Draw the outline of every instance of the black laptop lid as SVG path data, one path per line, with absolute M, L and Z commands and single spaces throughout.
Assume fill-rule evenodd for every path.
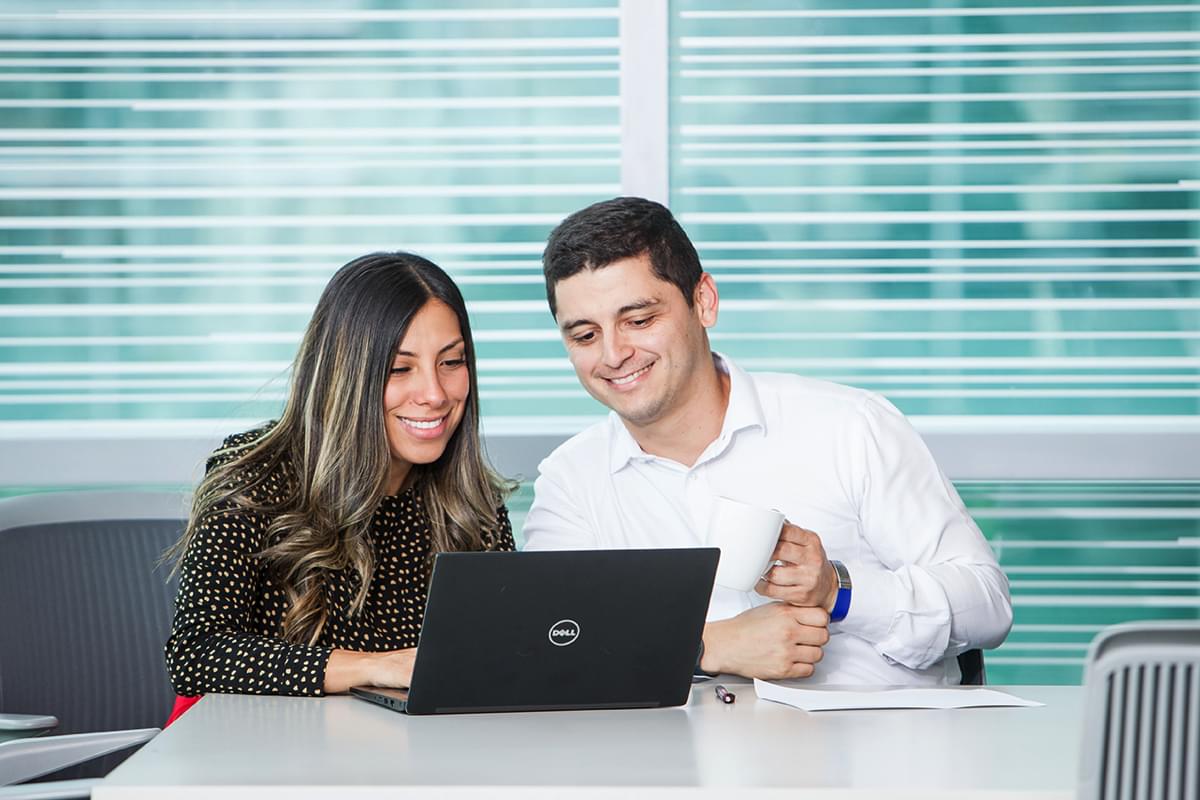
M 407 711 L 411 714 L 497 711 L 672 706 L 686 702 L 720 551 L 714 548 L 662 549 L 440 554 L 436 557 Z

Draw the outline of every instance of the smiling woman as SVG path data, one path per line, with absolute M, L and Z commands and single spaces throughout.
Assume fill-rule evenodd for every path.
M 431 298 L 414 316 L 396 354 L 384 394 L 384 408 L 391 459 L 387 493 L 396 494 L 406 480 L 413 464 L 435 462 L 445 449 L 449 438 L 460 425 L 471 391 L 472 371 L 467 368 L 466 345 L 456 313 L 446 303 Z
M 183 538 L 171 552 L 181 572 L 181 586 L 166 658 L 174 687 L 184 697 L 211 691 L 311 695 L 346 691 L 351 685 L 407 686 L 422 622 L 429 567 L 437 551 L 513 550 L 511 527 L 503 501 L 511 487 L 488 467 L 480 447 L 474 347 L 462 295 L 447 274 L 428 260 L 405 253 L 376 253 L 352 261 L 334 275 L 321 296 L 295 360 L 288 400 L 279 421 L 227 439 L 210 461 Z

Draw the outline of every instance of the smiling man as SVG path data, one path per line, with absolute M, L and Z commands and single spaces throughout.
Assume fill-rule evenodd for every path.
M 524 530 L 528 549 L 691 547 L 704 545 L 712 504 L 719 495 L 783 511 L 787 519 L 769 568 L 752 593 L 714 587 L 699 669 L 765 678 L 802 677 L 821 683 L 915 685 L 959 682 L 956 654 L 975 647 L 995 647 L 1005 638 L 1013 620 L 1007 581 L 983 537 L 915 431 L 889 402 L 870 392 L 793 375 L 750 374 L 710 348 L 707 330 L 718 322 L 719 293 L 687 236 L 665 207 L 641 198 L 616 198 L 572 214 L 550 236 L 543 260 L 548 300 L 577 376 L 586 390 L 613 413 L 568 441 L 543 461 Z

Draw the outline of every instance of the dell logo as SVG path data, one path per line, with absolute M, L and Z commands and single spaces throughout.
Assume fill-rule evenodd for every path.
M 578 639 L 580 631 L 580 626 L 574 620 L 568 619 L 563 619 L 553 624 L 550 628 L 548 636 L 550 642 L 556 646 L 564 646 L 572 644 Z

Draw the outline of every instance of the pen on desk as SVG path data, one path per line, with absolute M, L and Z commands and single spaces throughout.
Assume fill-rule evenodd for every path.
M 735 701 L 736 697 L 735 693 L 730 692 L 722 685 L 715 685 L 715 691 L 716 695 L 724 704 L 731 704 Z

